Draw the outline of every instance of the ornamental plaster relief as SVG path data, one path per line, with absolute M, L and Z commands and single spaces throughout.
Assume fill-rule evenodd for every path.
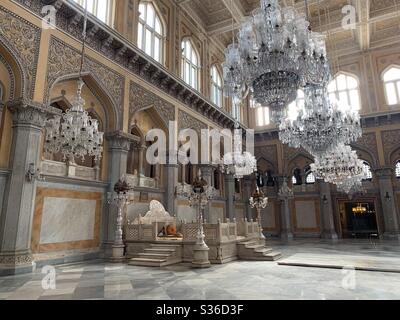
M 20 67 L 23 73 L 24 81 L 24 86 L 22 95 L 32 99 L 34 92 L 38 58 L 41 34 L 40 29 L 27 21 L 4 8 L 0 6 L 0 43 L 4 45 L 18 61 Z

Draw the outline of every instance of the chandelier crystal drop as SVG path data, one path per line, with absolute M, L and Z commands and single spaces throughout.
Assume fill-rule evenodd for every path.
M 360 188 L 362 184 L 362 180 L 366 178 L 367 174 L 363 161 L 358 158 L 356 151 L 352 150 L 350 146 L 341 144 L 334 150 L 317 157 L 316 156 L 315 163 L 311 164 L 311 170 L 317 178 L 322 179 L 326 182 L 337 185 L 338 189 L 347 193 L 355 189 Z
M 225 51 L 225 62 L 223 66 L 224 74 L 225 94 L 231 97 L 245 98 L 247 93 L 251 93 L 255 101 L 263 106 L 267 106 L 281 118 L 287 106 L 296 99 L 297 91 L 300 87 L 312 84 L 319 85 L 326 85 L 330 79 L 330 70 L 326 52 L 325 40 L 322 35 L 311 31 L 309 22 L 292 7 L 281 8 L 278 0 L 261 0 L 261 7 L 253 11 L 252 17 L 247 18 L 242 24 L 237 36 L 238 42 L 230 45 Z
M 64 160 L 74 161 L 75 157 L 79 157 L 83 160 L 87 156 L 92 156 L 97 160 L 101 160 L 103 149 L 103 137 L 104 133 L 99 131 L 99 124 L 98 120 L 91 118 L 87 111 L 85 111 L 85 102 L 82 96 L 82 90 L 84 83 L 81 76 L 83 68 L 85 51 L 87 22 L 87 3 L 86 3 L 84 23 L 82 50 L 77 93 L 75 99 L 72 103 L 72 107 L 65 112 L 62 116 L 55 116 L 47 120 L 46 129 L 45 151 L 49 153 L 56 153 L 60 152 L 64 155 Z
M 299 114 L 296 120 L 292 121 L 290 119 L 286 119 L 281 122 L 279 135 L 282 143 L 287 144 L 291 147 L 297 148 L 302 147 L 311 154 L 315 156 L 334 150 L 340 144 L 349 144 L 355 142 L 361 137 L 362 133 L 359 113 L 348 108 L 341 108 L 335 100 L 332 104 L 325 87 L 311 86 L 305 89 L 305 105 L 304 110 L 299 110 Z

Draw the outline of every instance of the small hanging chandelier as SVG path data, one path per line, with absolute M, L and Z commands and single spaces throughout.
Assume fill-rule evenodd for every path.
M 98 120 L 91 118 L 87 111 L 84 110 L 85 102 L 82 96 L 82 89 L 84 85 L 82 78 L 82 72 L 83 68 L 86 39 L 87 19 L 87 8 L 86 6 L 85 13 L 82 50 L 77 93 L 71 108 L 66 111 L 62 116 L 56 116 L 47 120 L 46 127 L 45 151 L 49 153 L 56 153 L 60 152 L 64 155 L 64 160 L 72 160 L 76 157 L 84 158 L 86 156 L 92 156 L 97 160 L 101 160 L 103 149 L 103 139 L 104 133 L 99 131 L 99 124 Z

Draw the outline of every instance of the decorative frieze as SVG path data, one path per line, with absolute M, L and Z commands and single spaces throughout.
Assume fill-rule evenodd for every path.
M 130 86 L 130 104 L 129 108 L 130 116 L 130 121 L 137 111 L 138 111 L 152 107 L 154 108 L 163 120 L 167 122 L 175 120 L 175 107 L 170 103 L 161 98 L 152 92 L 144 88 L 135 82 L 131 81 Z
M 32 255 L 29 253 L 20 253 L 14 252 L 16 253 L 0 253 L 0 265 L 11 266 L 15 266 L 31 264 L 33 261 Z
M 24 86 L 22 94 L 23 97 L 32 98 L 34 90 L 37 67 L 41 34 L 40 28 L 39 28 L 20 17 L 0 6 L 0 43 L 10 50 L 13 56 L 17 57 L 19 65 L 23 74 L 24 80 Z
M 34 102 L 30 102 L 23 100 L 17 100 L 7 104 L 8 108 L 13 112 L 13 121 L 15 126 L 24 125 L 30 125 L 41 129 L 45 127 L 46 121 L 47 116 L 53 112 L 53 108 L 46 108 L 39 104 Z
M 118 150 L 128 152 L 130 151 L 131 145 L 133 143 L 137 144 L 139 147 L 140 140 L 139 138 L 133 135 L 129 134 L 119 131 L 116 132 L 107 134 L 106 138 L 108 142 L 109 143 L 108 148 L 110 151 L 114 150 Z
M 79 51 L 66 44 L 53 36 L 50 41 L 46 85 L 45 100 L 48 104 L 52 86 L 61 78 L 78 74 L 80 66 L 81 55 Z M 120 119 L 122 116 L 122 110 L 124 95 L 124 85 L 125 81 L 124 77 L 105 66 L 85 56 L 84 68 L 83 73 L 88 73 L 97 80 L 102 89 L 108 94 L 114 105 L 114 107 L 118 112 Z
M 190 129 L 194 129 L 200 137 L 201 131 L 203 129 L 207 129 L 207 125 L 204 123 L 185 112 L 181 110 L 179 110 L 178 117 L 178 128 L 179 130 Z
M 390 164 L 391 159 L 390 158 L 393 152 L 399 147 L 400 137 L 400 130 L 392 130 L 390 131 L 383 131 L 382 134 L 382 140 L 384 152 L 386 163 Z
M 361 138 L 358 139 L 357 142 L 352 144 L 352 145 L 355 149 L 359 148 L 360 150 L 364 150 L 370 153 L 373 157 L 375 164 L 374 164 L 375 166 L 378 162 L 379 157 L 378 152 L 377 141 L 376 134 L 377 133 L 374 132 L 370 133 L 364 133 Z

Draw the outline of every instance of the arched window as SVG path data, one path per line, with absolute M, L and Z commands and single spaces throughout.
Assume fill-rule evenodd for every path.
M 211 101 L 219 107 L 223 107 L 223 97 L 222 80 L 221 76 L 216 66 L 214 64 L 211 69 Z
M 400 104 L 400 67 L 393 67 L 384 72 L 383 77 L 384 84 L 385 88 L 386 100 L 389 106 L 390 105 L 395 105 Z
M 363 180 L 367 180 L 371 181 L 373 178 L 371 167 L 368 162 L 364 161 L 363 164 L 364 170 L 366 174 L 366 178 Z
M 361 103 L 359 87 L 358 79 L 356 77 L 342 73 L 339 73 L 331 82 L 328 87 L 329 96 L 333 102 L 335 99 L 344 105 L 349 106 L 354 110 L 361 110 Z
M 92 14 L 98 18 L 98 19 L 107 24 L 111 26 L 112 26 L 113 22 L 114 4 L 114 0 L 73 0 L 77 3 L 83 7 L 85 7 L 87 1 L 87 8 L 88 12 Z
M 296 120 L 299 114 L 299 111 L 304 109 L 305 107 L 305 98 L 304 91 L 300 89 L 299 89 L 297 93 L 297 97 L 296 100 L 291 103 L 288 107 L 288 115 L 287 115 L 289 120 L 294 121 Z
M 396 177 L 399 178 L 400 178 L 400 159 L 396 164 L 395 171 Z
M 303 184 L 301 174 L 301 170 L 297 168 L 297 169 L 294 170 L 294 173 L 292 179 L 292 184 L 295 185 L 301 185 Z
M 137 44 L 138 42 L 138 47 L 155 60 L 160 63 L 163 63 L 164 51 L 164 42 L 163 40 L 164 30 L 161 19 L 156 10 L 153 4 L 149 2 L 141 2 L 139 5 L 139 12 L 138 37 Z
M 306 179 L 306 184 L 313 184 L 317 181 L 316 180 L 315 176 L 313 172 L 311 172 L 307 174 Z
M 182 60 L 181 75 L 183 80 L 192 87 L 197 90 L 199 90 L 199 69 L 200 71 L 199 62 L 199 57 L 195 49 L 192 44 L 191 40 L 187 38 L 182 41 Z

